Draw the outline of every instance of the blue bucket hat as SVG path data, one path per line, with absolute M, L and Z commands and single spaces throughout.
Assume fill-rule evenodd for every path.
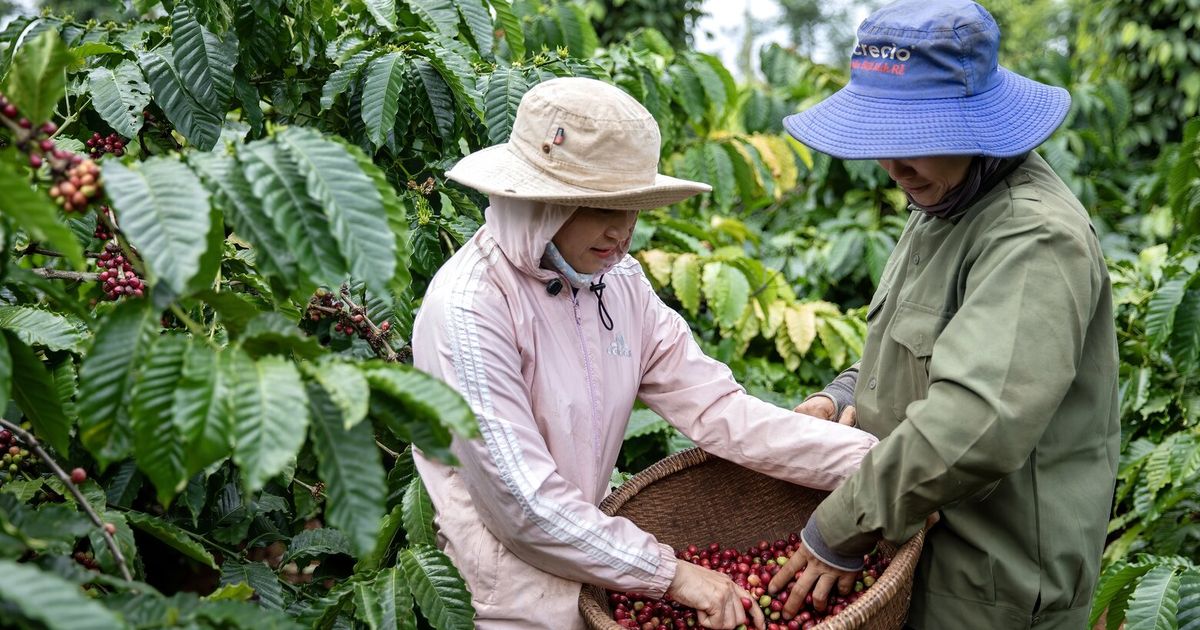
M 1071 98 L 1065 89 L 1048 86 L 1014 73 L 998 65 L 1000 31 L 993 17 L 979 4 L 965 0 L 901 0 L 876 11 L 861 24 L 851 59 L 851 77 L 848 85 L 810 109 L 784 118 L 784 126 L 792 136 L 814 149 L 842 159 L 881 159 L 947 155 L 981 155 L 1003 158 L 1021 155 L 1043 143 L 1065 118 Z

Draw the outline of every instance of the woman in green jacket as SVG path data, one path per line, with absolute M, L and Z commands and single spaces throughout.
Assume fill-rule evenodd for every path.
M 932 513 L 941 519 L 930 531 L 917 572 L 908 625 L 919 630 L 953 628 L 1086 628 L 1110 511 L 1119 446 L 1118 368 L 1110 283 L 1101 250 L 1086 211 L 1035 149 L 1060 125 L 1071 103 L 1067 91 L 1037 83 L 998 66 L 999 28 L 985 9 L 972 1 L 903 0 L 876 11 L 859 28 L 848 86 L 815 106 L 784 121 L 789 133 L 811 147 L 841 159 L 875 159 L 907 194 L 913 211 L 868 308 L 868 336 L 861 362 L 797 410 L 857 424 L 881 439 L 856 472 L 820 505 L 803 530 L 804 547 L 770 585 L 776 591 L 798 572 L 787 610 L 794 613 L 808 593 L 821 608 L 833 589 L 848 590 L 854 572 L 879 538 L 901 542 L 920 530 Z

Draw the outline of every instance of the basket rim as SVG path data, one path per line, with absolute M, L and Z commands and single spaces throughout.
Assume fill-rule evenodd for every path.
M 891 600 L 903 590 L 912 586 L 902 581 L 900 574 L 911 575 L 922 552 L 927 529 L 923 527 L 903 544 L 890 543 L 897 547 L 886 569 L 864 595 L 848 606 L 836 617 L 821 623 L 817 627 L 849 627 L 844 624 L 828 625 L 838 618 L 849 622 L 849 616 L 863 615 Z M 651 484 L 666 477 L 711 460 L 721 459 L 697 447 L 673 454 L 659 461 L 633 476 L 601 501 L 599 509 L 608 516 L 614 516 L 621 507 L 641 491 Z M 585 618 L 594 621 L 598 619 L 612 621 L 605 607 L 607 602 L 606 589 L 595 585 L 585 584 L 579 599 L 579 608 Z

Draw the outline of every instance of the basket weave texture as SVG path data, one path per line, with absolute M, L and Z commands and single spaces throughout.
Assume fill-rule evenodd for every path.
M 625 517 L 674 548 L 718 542 L 722 547 L 743 550 L 761 540 L 777 540 L 801 529 L 814 509 L 828 493 L 778 480 L 710 455 L 696 448 L 667 457 L 632 478 L 603 500 L 599 508 L 607 515 Z M 816 626 L 824 630 L 900 630 L 906 617 L 911 593 L 913 574 L 922 549 L 924 529 L 900 547 L 881 541 L 880 552 L 892 560 L 875 584 L 841 613 Z M 588 627 L 594 630 L 623 630 L 613 619 L 605 589 L 593 585 L 585 585 L 578 604 Z

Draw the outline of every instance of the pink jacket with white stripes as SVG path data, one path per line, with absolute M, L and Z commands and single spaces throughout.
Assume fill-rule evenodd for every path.
M 450 467 L 417 455 L 415 460 L 436 508 L 440 543 L 462 573 L 471 590 L 479 629 L 582 629 L 577 600 L 582 582 L 658 596 L 671 584 L 677 563 L 672 550 L 626 519 L 605 516 L 596 507 L 605 494 L 635 400 L 641 400 L 706 451 L 770 475 L 817 488 L 832 489 L 850 475 L 876 440 L 866 432 L 784 410 L 748 395 L 723 364 L 704 355 L 683 318 L 659 299 L 636 259 L 626 255 L 604 273 L 603 299 L 614 325 L 610 332 L 600 323 L 596 294 L 586 290 L 550 294 L 545 286 L 559 274 L 539 267 L 546 244 L 572 214 L 573 208 L 493 198 L 486 225 L 442 267 L 430 285 L 416 321 L 413 337 L 416 366 L 457 388 L 478 416 L 481 439 L 455 439 L 452 449 L 462 466 Z

